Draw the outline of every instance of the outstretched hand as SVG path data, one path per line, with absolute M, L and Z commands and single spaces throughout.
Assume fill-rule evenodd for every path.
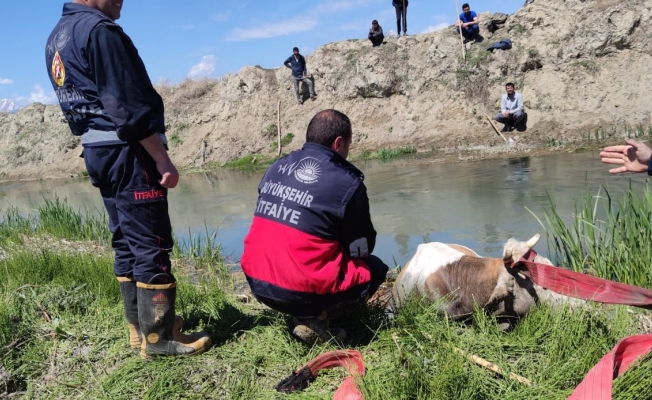
M 652 155 L 652 150 L 646 145 L 641 142 L 629 139 L 626 140 L 627 145 L 607 146 L 600 153 L 601 161 L 606 164 L 620 165 L 619 167 L 610 169 L 609 172 L 613 174 L 628 172 L 647 172 L 650 159 Z

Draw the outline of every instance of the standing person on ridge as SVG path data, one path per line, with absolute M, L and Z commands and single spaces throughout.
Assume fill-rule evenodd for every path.
M 394 6 L 396 14 L 397 34 L 400 38 L 401 34 L 401 20 L 402 18 L 403 31 L 403 35 L 406 36 L 407 34 L 407 14 L 408 0 L 392 0 L 392 5 Z
M 332 339 L 343 341 L 347 335 L 343 329 L 330 329 L 330 320 L 342 315 L 348 309 L 372 296 L 385 279 L 389 268 L 377 257 L 372 255 L 376 241 L 376 232 L 371 221 L 369 204 L 363 173 L 346 160 L 352 140 L 352 131 L 350 119 L 341 112 L 332 109 L 318 112 L 309 123 L 304 146 L 277 161 L 267 170 L 258 187 L 259 197 L 250 230 L 245 238 L 241 266 L 253 293 L 259 301 L 273 309 L 294 316 L 293 333 L 308 344 L 327 342 Z
M 465 39 L 465 43 L 472 40 L 477 42 L 479 39 L 480 28 L 479 27 L 479 19 L 476 13 L 470 10 L 470 7 L 468 3 L 466 3 L 462 5 L 463 12 L 459 15 L 459 19 L 456 23 L 458 34 L 462 28 L 462 34 Z
M 176 281 L 172 274 L 169 254 L 173 244 L 167 197 L 168 189 L 176 187 L 180 175 L 167 154 L 166 145 L 163 101 L 152 85 L 142 61 L 131 40 L 115 22 L 120 16 L 124 0 L 75 0 L 64 4 L 62 16 L 48 38 L 45 51 L 46 68 L 55 92 L 73 135 L 81 137 L 83 156 L 91 183 L 100 190 L 108 215 L 115 257 L 114 272 L 119 283 L 127 321 L 129 326 L 131 348 L 140 349 L 141 356 L 198 354 L 208 349 L 211 343 L 210 337 L 202 332 L 188 336 L 180 333 L 184 319 L 175 315 Z
M 381 26 L 379 25 L 377 20 L 373 20 L 372 22 L 372 26 L 369 32 L 368 37 L 369 39 L 372 43 L 372 47 L 376 47 L 381 45 L 383 43 L 384 37 L 383 31 Z
M 299 82 L 302 82 L 308 86 L 311 100 L 315 100 L 317 96 L 313 90 L 313 83 L 307 76 L 307 70 L 305 58 L 299 53 L 298 47 L 293 47 L 293 55 L 287 58 L 283 64 L 292 70 L 292 80 L 299 106 L 304 103 L 299 90 Z

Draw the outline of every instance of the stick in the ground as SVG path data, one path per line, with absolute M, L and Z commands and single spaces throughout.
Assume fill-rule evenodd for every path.
M 456 9 L 458 16 L 459 26 L 458 26 L 460 34 L 461 41 L 462 47 L 462 53 L 464 62 L 466 62 L 466 48 L 462 32 L 463 27 L 462 26 L 462 21 L 459 17 L 460 14 L 459 11 L 458 1 L 456 0 Z
M 468 354 L 463 350 L 453 346 L 447 343 L 442 343 L 452 349 L 459 354 L 469 359 L 478 365 L 490 370 L 499 375 L 504 377 L 505 375 L 503 371 L 496 365 L 478 356 L 472 354 Z M 532 386 L 531 381 L 524 377 L 514 373 L 510 372 L 508 376 L 513 379 L 517 380 L 519 382 L 528 386 Z M 421 333 L 430 340 L 433 341 L 432 336 L 424 332 Z
M 472 354 L 468 354 L 464 351 L 456 347 L 452 347 L 454 351 L 471 360 L 475 363 L 500 375 L 505 377 L 505 373 L 498 366 L 491 362 Z M 519 382 L 528 386 L 532 386 L 531 381 L 524 377 L 514 373 L 510 371 L 509 377 L 518 381 Z
M 491 125 L 497 134 L 507 143 L 508 143 L 508 141 L 502 134 L 495 125 L 492 119 L 489 115 L 486 115 L 486 117 L 489 121 Z

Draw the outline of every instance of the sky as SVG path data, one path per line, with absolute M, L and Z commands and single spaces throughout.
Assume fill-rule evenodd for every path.
M 296 45 L 305 56 L 324 44 L 355 38 L 366 39 L 372 19 L 377 19 L 385 32 L 396 29 L 395 12 L 390 0 L 311 0 L 295 1 L 273 0 L 123 0 L 122 16 L 117 22 L 131 38 L 138 50 L 154 83 L 176 84 L 188 79 L 216 78 L 231 73 L 237 73 L 243 66 L 256 65 L 266 68 L 280 67 Z M 0 40 L 0 99 L 11 99 L 18 107 L 34 102 L 55 103 L 56 99 L 49 80 L 45 63 L 45 42 L 60 17 L 64 0 L 1 0 L 0 5 L 0 20 L 4 39 Z M 456 5 L 454 0 L 410 0 L 407 14 L 408 34 L 419 34 L 448 27 L 456 21 Z M 488 11 L 512 14 L 523 5 L 524 0 L 469 0 L 472 10 L 478 13 Z

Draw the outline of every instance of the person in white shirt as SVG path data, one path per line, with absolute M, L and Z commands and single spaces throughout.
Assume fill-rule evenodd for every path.
M 506 91 L 502 98 L 501 105 L 501 112 L 494 116 L 494 120 L 504 124 L 503 132 L 514 130 L 517 125 L 522 121 L 525 116 L 523 102 L 523 98 L 521 94 L 515 91 L 514 83 L 510 82 L 505 85 Z

